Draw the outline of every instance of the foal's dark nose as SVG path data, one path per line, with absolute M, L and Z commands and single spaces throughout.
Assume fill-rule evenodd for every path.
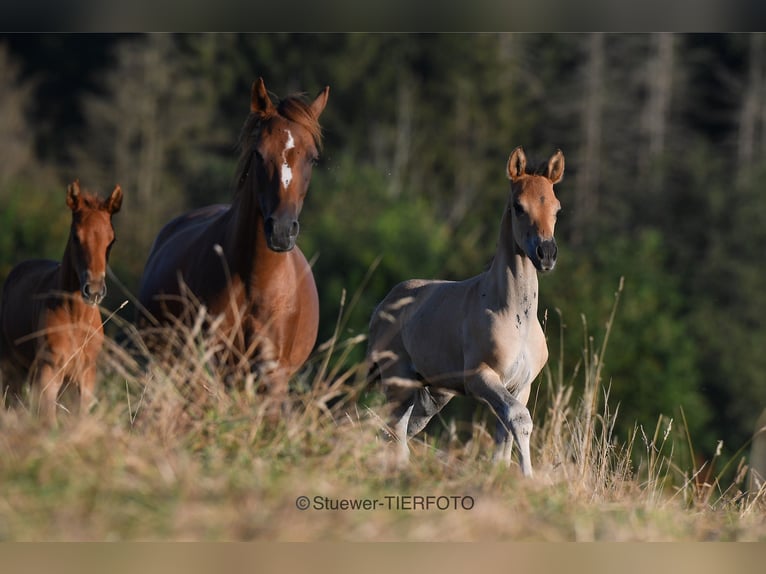
M 553 269 L 555 265 L 557 256 L 557 246 L 554 239 L 541 241 L 536 248 L 536 254 L 540 262 L 541 271 L 549 271 Z
M 278 252 L 291 250 L 295 245 L 296 240 L 300 230 L 300 225 L 297 219 L 290 217 L 279 218 L 269 217 L 265 221 L 264 228 L 268 244 L 271 249 Z

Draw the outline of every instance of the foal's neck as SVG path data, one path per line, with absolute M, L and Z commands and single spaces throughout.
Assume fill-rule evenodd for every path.
M 493 261 L 486 275 L 498 304 L 502 306 L 517 306 L 524 302 L 537 301 L 538 284 L 537 271 L 532 263 L 523 251 L 517 244 L 514 238 L 511 215 L 506 208 L 501 223 L 499 237 Z

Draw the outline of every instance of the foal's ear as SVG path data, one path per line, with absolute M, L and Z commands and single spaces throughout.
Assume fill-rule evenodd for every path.
M 106 203 L 108 212 L 111 214 L 117 213 L 120 210 L 123 196 L 121 188 L 119 185 L 116 185 Z
M 526 166 L 526 156 L 521 146 L 518 146 L 512 153 L 509 158 L 507 165 L 507 177 L 513 181 L 524 175 Z
M 273 104 L 268 94 L 262 77 L 260 77 L 252 84 L 251 95 L 251 112 L 254 113 L 268 114 L 274 110 Z
M 66 202 L 68 206 L 72 211 L 76 210 L 79 206 L 80 198 L 80 191 L 79 180 L 75 180 L 74 182 L 67 187 L 67 195 Z
M 324 109 L 327 103 L 329 95 L 329 86 L 326 86 L 317 96 L 316 98 L 310 106 L 312 114 L 315 119 L 318 119 L 320 115 Z
M 563 178 L 565 163 L 564 154 L 558 149 L 557 152 L 549 159 L 547 173 L 547 178 L 554 184 L 558 183 Z

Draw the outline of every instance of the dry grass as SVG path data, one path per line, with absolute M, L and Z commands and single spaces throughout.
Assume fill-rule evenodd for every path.
M 214 358 L 215 346 L 204 338 L 204 330 L 192 328 L 180 334 L 172 361 L 158 359 L 133 338 L 132 353 L 112 342 L 107 350 L 100 404 L 87 417 L 62 413 L 60 427 L 49 430 L 22 408 L 0 413 L 0 540 L 524 540 L 547 541 L 604 540 L 766 540 L 764 493 L 742 493 L 743 473 L 729 486 L 697 484 L 692 473 L 677 466 L 668 419 L 661 418 L 651 434 L 640 428 L 623 444 L 612 435 L 616 413 L 609 410 L 608 389 L 600 381 L 608 336 L 597 348 L 586 334 L 582 365 L 572 374 L 563 373 L 555 358 L 541 379 L 532 452 L 536 471 L 534 480 L 524 480 L 517 468 L 503 469 L 491 465 L 491 425 L 479 414 L 459 440 L 450 421 L 426 437 L 413 442 L 410 468 L 398 470 L 383 430 L 380 406 L 366 393 L 364 365 L 344 366 L 343 357 L 363 339 L 327 342 L 295 382 L 290 404 L 276 415 L 245 380 L 236 390 L 224 388 Z M 318 506 L 342 504 L 341 500 L 375 503 L 376 510 L 322 510 Z M 299 495 L 309 497 L 309 510 L 296 508 Z

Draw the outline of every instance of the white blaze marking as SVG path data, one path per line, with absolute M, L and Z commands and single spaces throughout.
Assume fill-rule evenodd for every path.
M 287 161 L 287 151 L 295 147 L 295 143 L 290 130 L 285 130 L 288 137 L 282 154 L 283 162 L 281 169 L 281 178 L 282 184 L 285 189 L 290 185 L 292 178 L 292 170 Z

